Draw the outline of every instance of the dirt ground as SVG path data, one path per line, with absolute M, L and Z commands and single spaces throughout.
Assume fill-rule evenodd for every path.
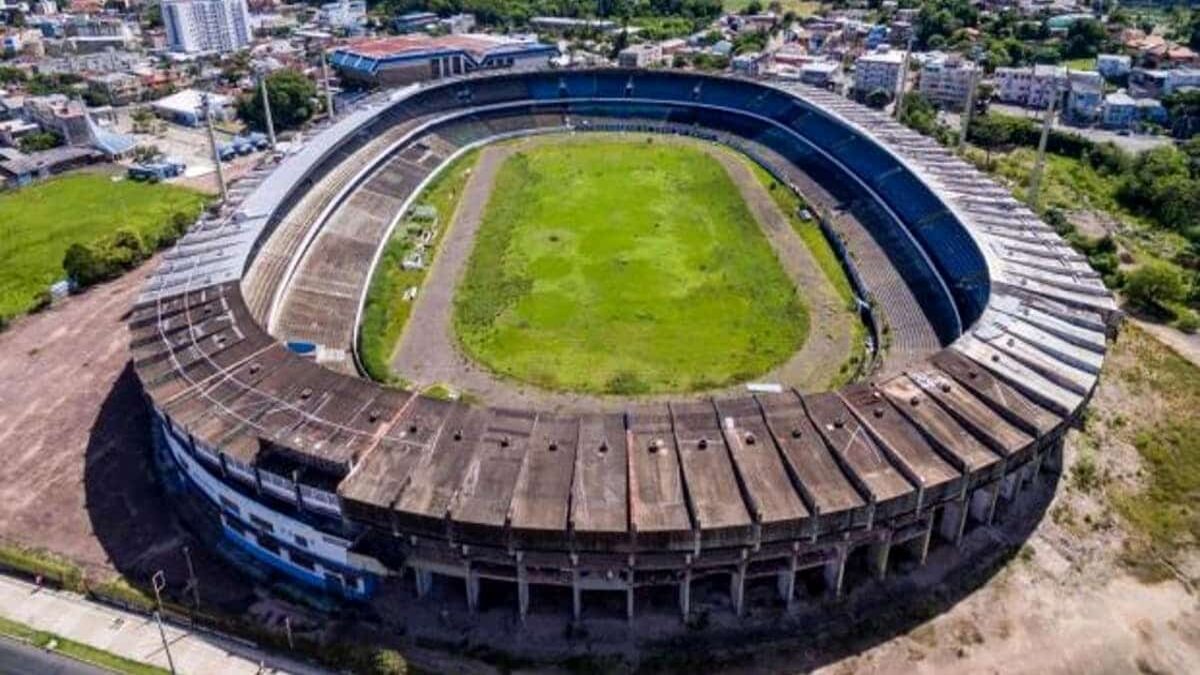
M 484 148 L 471 175 L 430 272 L 415 303 L 408 325 L 421 326 L 423 330 L 405 332 L 391 364 L 394 372 L 421 388 L 436 384 L 447 384 L 485 403 L 564 409 L 607 407 L 618 410 L 628 404 L 628 398 L 553 392 L 499 378 L 458 350 L 452 324 L 453 297 L 465 270 L 497 172 L 513 151 L 553 139 L 534 137 Z M 845 307 L 836 291 L 785 216 L 744 162 L 723 147 L 684 138 L 663 138 L 663 142 L 694 144 L 713 155 L 725 168 L 757 220 L 787 275 L 802 290 L 810 315 L 811 330 L 802 347 L 785 362 L 755 380 L 761 382 L 777 382 L 806 391 L 823 390 L 835 377 L 852 352 L 850 322 L 857 320 Z M 679 394 L 646 399 L 679 399 Z M 728 388 L 726 392 L 742 391 L 740 386 Z

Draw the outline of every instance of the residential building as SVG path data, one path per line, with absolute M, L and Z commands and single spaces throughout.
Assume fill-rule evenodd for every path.
M 759 75 L 761 65 L 765 60 L 764 54 L 757 52 L 735 55 L 731 61 L 731 68 L 733 72 L 753 76 Z
M 1104 81 L 1101 75 L 1095 71 L 1071 71 L 1069 75 L 1069 88 L 1064 116 L 1069 120 L 1078 123 L 1090 124 L 1100 116 L 1101 106 L 1103 102 L 1103 91 Z
M 657 65 L 663 62 L 663 54 L 660 45 L 649 43 L 642 43 L 629 46 L 619 52 L 617 60 L 619 66 L 626 68 L 642 68 Z
M 439 20 L 438 25 L 445 29 L 449 34 L 462 34 L 472 32 L 476 26 L 476 18 L 474 14 L 466 13 L 460 13 Z
M 1104 79 L 1109 80 L 1118 79 L 1126 76 L 1130 73 L 1131 67 L 1131 57 L 1126 55 L 1112 54 L 1100 54 L 1097 58 L 1097 69 Z
M 801 82 L 819 87 L 828 87 L 836 84 L 841 72 L 841 63 L 833 61 L 815 61 L 802 65 L 799 70 L 799 78 Z
M 237 50 L 249 45 L 251 38 L 249 17 L 246 0 L 162 0 L 161 12 L 166 30 L 168 47 L 172 52 L 191 53 L 223 53 Z
M 367 8 L 365 0 L 340 0 L 321 5 L 318 15 L 318 23 L 322 26 L 333 30 L 354 33 L 361 32 L 366 23 L 366 16 Z
M 393 85 L 432 80 L 473 72 L 478 70 L 505 69 L 523 70 L 548 67 L 550 59 L 558 55 L 556 47 L 533 40 L 520 40 L 489 34 L 444 35 L 435 37 L 414 34 L 354 41 L 336 48 L 332 53 L 330 63 L 347 79 L 370 83 Z
M 965 108 L 973 86 L 976 86 L 982 73 L 981 67 L 953 54 L 941 59 L 932 59 L 926 62 L 920 72 L 919 91 L 924 97 L 938 106 L 956 110 Z
M 1067 88 L 1067 70 L 1064 66 L 1044 65 L 1036 65 L 1032 67 L 997 68 L 995 72 L 996 98 L 1001 102 L 1025 105 L 1039 109 L 1047 107 L 1052 97 L 1060 95 Z
M 1132 126 L 1137 117 L 1137 109 L 1136 100 L 1123 90 L 1119 90 L 1106 96 L 1102 105 L 1100 123 L 1107 128 L 1120 129 L 1126 129 Z
M 1132 68 L 1129 77 L 1129 93 L 1135 97 L 1158 98 L 1166 94 L 1168 87 L 1168 78 L 1167 71 L 1138 68 Z
M 859 57 L 855 62 L 854 89 L 859 93 L 865 95 L 877 90 L 883 90 L 890 96 L 894 96 L 898 89 L 900 80 L 901 70 L 904 65 L 904 52 L 896 50 L 889 50 L 880 52 L 872 52 Z
M 86 81 L 89 91 L 110 105 L 126 105 L 139 100 L 144 90 L 141 78 L 131 73 L 113 72 L 88 77 Z
M 438 15 L 432 12 L 411 12 L 395 17 L 392 22 L 393 29 L 398 33 L 404 34 L 425 31 L 437 25 L 439 19 Z
M 620 27 L 616 22 L 609 20 L 547 16 L 532 17 L 529 22 L 533 29 L 543 33 L 561 34 L 580 31 L 594 31 L 602 33 L 615 32 Z
M 1166 86 L 1164 91 L 1164 95 L 1169 95 L 1183 89 L 1195 89 L 1200 88 L 1200 68 L 1178 68 L 1167 71 Z

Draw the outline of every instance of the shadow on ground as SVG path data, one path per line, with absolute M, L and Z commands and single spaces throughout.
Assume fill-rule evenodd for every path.
M 189 577 L 183 547 L 189 546 L 199 583 L 202 604 L 228 611 L 243 610 L 252 599 L 251 583 L 242 579 L 226 562 L 209 552 L 183 524 L 155 469 L 149 412 L 142 395 L 140 385 L 130 362 L 124 367 L 102 404 L 90 433 L 85 456 L 84 486 L 87 510 L 94 534 L 120 576 L 146 587 L 155 571 L 163 571 L 171 594 L 180 598 Z

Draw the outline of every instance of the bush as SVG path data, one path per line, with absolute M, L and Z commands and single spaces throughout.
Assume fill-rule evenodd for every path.
M 407 664 L 403 657 L 396 650 L 386 649 L 378 649 L 371 655 L 368 671 L 369 675 L 403 675 L 408 672 Z
M 1179 302 L 1186 296 L 1187 288 L 1184 276 L 1180 270 L 1174 266 L 1160 261 L 1152 261 L 1142 265 L 1127 275 L 1125 282 L 1125 293 L 1131 303 L 1144 309 L 1155 310 L 1165 309 L 1169 304 Z
M 1176 328 L 1183 332 L 1191 334 L 1195 333 L 1200 330 L 1200 316 L 1195 312 L 1189 310 L 1176 321 Z

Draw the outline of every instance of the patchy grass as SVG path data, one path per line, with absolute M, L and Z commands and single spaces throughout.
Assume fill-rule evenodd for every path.
M 132 230 L 153 250 L 171 227 L 174 214 L 183 213 L 193 220 L 205 205 L 207 197 L 197 192 L 174 186 L 113 179 L 108 175 L 96 173 L 74 173 L 12 191 L 0 192 L 0 320 L 24 313 L 37 306 L 38 295 L 65 276 L 62 266 L 65 251 L 73 244 L 86 244 L 124 228 Z
M 679 392 L 727 385 L 763 374 L 795 352 L 808 334 L 808 312 L 725 169 L 702 149 L 650 139 L 549 143 L 515 153 L 501 168 L 464 279 L 455 297 L 454 326 L 464 351 L 496 373 L 549 389 L 607 393 Z
M 780 183 L 762 166 L 746 158 L 746 162 L 780 209 L 788 218 L 793 229 L 804 243 L 844 303 L 847 311 L 853 314 L 850 356 L 835 380 L 828 385 L 832 388 L 843 385 L 857 374 L 856 366 L 866 357 L 866 328 L 859 319 L 852 286 L 833 247 L 826 238 L 817 222 L 815 210 L 808 208 L 814 218 L 804 219 L 799 212 L 809 206 L 797 193 Z
M 1139 399 L 1141 414 L 1117 424 L 1108 423 L 1107 435 L 1131 443 L 1137 450 L 1143 463 L 1141 488 L 1112 489 L 1112 501 L 1117 512 L 1132 526 L 1133 536 L 1123 555 L 1126 563 L 1145 577 L 1160 578 L 1170 573 L 1171 562 L 1183 549 L 1194 549 L 1200 541 L 1200 414 L 1200 369 L 1134 325 L 1126 324 L 1106 361 L 1106 377 L 1116 377 L 1124 398 Z
M 54 651 L 81 662 L 87 663 L 112 672 L 130 675 L 164 675 L 167 670 L 121 657 L 114 654 L 43 631 L 37 630 L 23 624 L 0 617 L 0 634 L 45 650 Z
M 391 359 L 402 338 L 414 301 L 405 300 L 403 296 L 406 289 L 413 287 L 420 289 L 438 246 L 446 230 L 451 226 L 459 199 L 478 157 L 477 149 L 464 154 L 447 167 L 429 184 L 414 204 L 432 206 L 437 210 L 436 236 L 427 250 L 425 269 L 404 270 L 400 264 L 414 249 L 414 234 L 408 226 L 412 223 L 414 230 L 428 225 L 408 221 L 398 224 L 382 255 L 372 278 L 365 304 L 359 338 L 359 355 L 368 375 L 376 381 L 398 386 L 403 384 L 391 370 Z

